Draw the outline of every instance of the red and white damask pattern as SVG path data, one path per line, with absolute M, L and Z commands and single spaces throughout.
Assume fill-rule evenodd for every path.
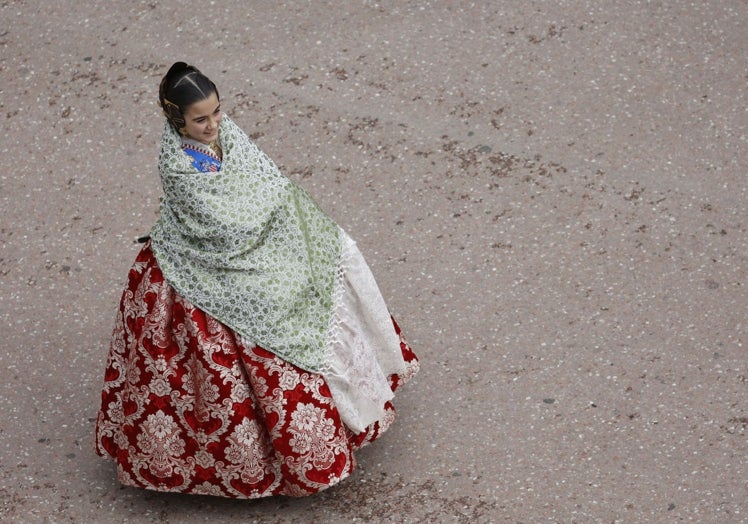
M 105 373 L 101 407 L 96 424 L 96 453 L 114 458 L 122 484 L 163 491 L 250 498 L 274 495 L 304 496 L 332 486 L 351 473 L 355 464 L 353 452 L 379 437 L 394 421 L 394 407 L 387 402 L 386 416 L 361 433 L 353 434 L 341 421 L 327 385 L 320 375 L 304 371 L 261 348 L 244 346 L 235 333 L 179 296 L 165 281 L 148 245 L 144 246 L 129 274 L 128 286 L 122 296 Z M 408 367 L 403 375 L 389 377 L 394 390 L 418 370 L 418 360 L 401 336 L 401 348 Z

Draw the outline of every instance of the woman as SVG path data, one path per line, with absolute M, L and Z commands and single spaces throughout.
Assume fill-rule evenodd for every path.
M 164 191 L 159 218 L 130 271 L 114 329 L 96 428 L 96 451 L 117 461 L 119 481 L 127 485 L 164 491 L 248 498 L 276 495 L 302 496 L 322 490 L 347 477 L 354 468 L 354 451 L 379 437 L 393 422 L 392 392 L 418 371 L 418 360 L 401 335 L 356 244 L 316 206 L 307 193 L 279 173 L 277 168 L 221 110 L 217 86 L 195 68 L 179 61 L 172 66 L 160 84 L 159 97 L 166 119 L 158 165 Z

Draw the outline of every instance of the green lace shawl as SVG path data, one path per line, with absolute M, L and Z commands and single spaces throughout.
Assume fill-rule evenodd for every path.
M 193 168 L 182 149 L 180 137 L 167 122 L 162 138 L 159 168 L 164 195 L 161 200 L 160 217 L 151 232 L 152 248 L 166 280 L 179 294 L 244 337 L 303 369 L 316 372 L 324 371 L 331 327 L 333 302 L 339 271 L 341 251 L 340 229 L 316 204 L 304 190 L 282 175 L 274 163 L 225 115 L 218 131 L 224 156 L 221 171 L 214 173 L 202 173 Z

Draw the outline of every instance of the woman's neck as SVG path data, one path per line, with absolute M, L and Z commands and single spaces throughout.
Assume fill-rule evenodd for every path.
M 192 148 L 196 149 L 216 158 L 219 160 L 222 160 L 222 149 L 220 145 L 220 137 L 216 140 L 208 144 L 198 141 L 188 137 L 182 137 L 182 142 Z

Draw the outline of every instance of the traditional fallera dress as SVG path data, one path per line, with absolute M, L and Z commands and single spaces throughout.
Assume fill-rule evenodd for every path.
M 304 496 L 332 486 L 352 473 L 355 464 L 353 452 L 378 438 L 394 422 L 393 392 L 418 371 L 418 361 L 387 308 L 365 260 L 350 237 L 318 208 L 305 191 L 278 172 L 277 168 L 226 115 L 219 130 L 222 158 L 200 143 L 181 137 L 166 124 L 158 166 L 164 191 L 159 218 L 131 268 L 115 322 L 95 432 L 97 454 L 116 461 L 119 480 L 126 485 L 162 491 L 247 498 L 275 495 Z

